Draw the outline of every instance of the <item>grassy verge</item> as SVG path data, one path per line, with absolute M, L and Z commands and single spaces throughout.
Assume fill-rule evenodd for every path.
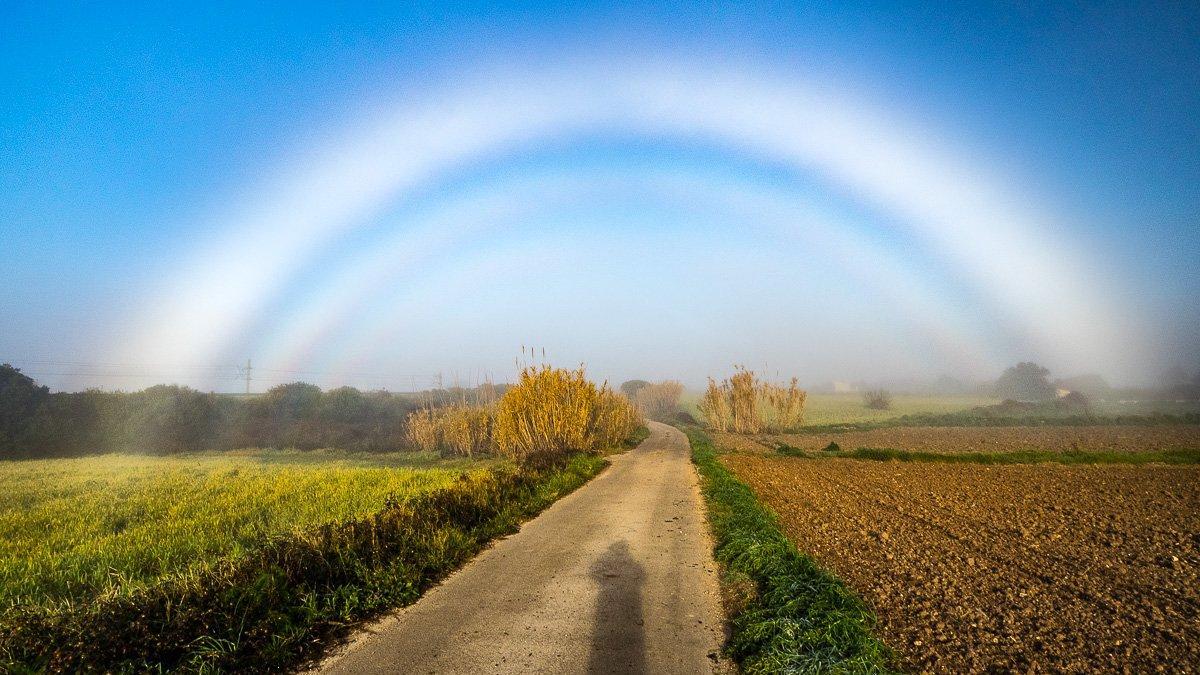
M 728 650 L 746 673 L 888 672 L 889 650 L 872 633 L 876 618 L 849 588 L 809 557 L 800 553 L 781 531 L 774 516 L 760 504 L 751 490 L 719 462 L 714 448 L 702 430 L 689 428 L 693 459 L 701 475 L 703 489 L 716 542 L 715 556 L 722 567 L 723 582 L 728 588 L 749 587 L 747 596 L 731 617 L 733 631 Z
M 451 484 L 402 501 L 390 501 L 370 515 L 313 527 L 268 539 L 263 545 L 241 556 L 121 594 L 109 594 L 87 602 L 18 606 L 0 616 L 0 672 L 32 672 L 259 671 L 284 669 L 318 654 L 323 644 L 345 632 L 353 624 L 389 608 L 414 602 L 423 591 L 472 557 L 492 538 L 515 531 L 519 524 L 600 472 L 607 462 L 596 456 L 579 455 L 553 465 L 519 470 L 507 465 L 464 474 Z
M 839 458 L 883 461 L 963 463 L 986 464 L 1024 464 L 1047 463 L 1072 464 L 1113 464 L 1136 465 L 1154 463 L 1177 464 L 1200 464 L 1200 449 L 1174 449 L 1140 452 L 1088 451 L 1037 451 L 944 453 L 863 447 L 850 451 L 808 451 L 788 445 L 781 445 L 776 448 L 777 452 L 787 456 L 809 458 Z

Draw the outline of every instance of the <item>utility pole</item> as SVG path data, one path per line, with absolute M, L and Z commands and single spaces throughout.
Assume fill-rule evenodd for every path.
M 246 365 L 242 368 L 238 369 L 242 371 L 241 375 L 244 377 L 245 383 L 245 394 L 250 395 L 250 383 L 252 379 L 252 364 L 250 359 L 247 359 Z

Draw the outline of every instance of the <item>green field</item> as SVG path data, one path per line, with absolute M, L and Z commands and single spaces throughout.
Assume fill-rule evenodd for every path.
M 0 609 L 16 604 L 48 604 L 89 599 L 104 594 L 123 593 L 243 555 L 275 537 L 320 524 L 338 523 L 379 511 L 389 497 L 404 498 L 453 484 L 464 470 L 482 473 L 484 464 L 442 460 L 427 454 L 353 454 L 320 452 L 246 451 L 163 457 L 120 455 L 0 463 L 0 560 Z
M 320 653 L 323 645 L 363 619 L 416 600 L 427 588 L 477 553 L 489 540 L 515 531 L 520 524 L 606 467 L 603 456 L 576 454 L 534 466 L 506 460 L 444 460 L 426 453 L 356 454 L 322 451 L 241 451 L 156 457 L 129 455 L 0 462 L 0 647 L 0 672 L 245 672 L 286 670 Z
M 930 395 L 896 394 L 892 396 L 891 407 L 887 410 L 873 410 L 865 407 L 861 394 L 810 394 L 805 407 L 805 425 L 818 425 L 880 421 L 913 414 L 940 414 L 967 410 L 974 407 L 990 405 L 1000 402 L 996 399 L 974 395 Z
M 913 414 L 940 414 L 967 410 L 974 407 L 999 403 L 998 399 L 975 395 L 937 395 L 893 394 L 890 410 L 871 410 L 864 405 L 861 394 L 854 393 L 840 394 L 810 394 L 805 403 L 804 426 L 816 426 L 833 424 L 875 422 Z M 701 393 L 688 391 L 681 399 L 680 407 L 697 419 L 701 419 L 697 406 Z

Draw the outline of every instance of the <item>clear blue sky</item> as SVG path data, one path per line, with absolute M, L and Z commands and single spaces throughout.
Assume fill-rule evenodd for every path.
M 91 5 L 9 2 L 0 7 L 0 355 L 57 388 L 138 387 L 159 380 L 232 390 L 232 364 L 254 358 L 262 385 L 299 378 L 361 387 L 427 385 L 434 375 L 508 378 L 522 344 L 539 344 L 559 363 L 586 361 L 601 377 L 677 377 L 694 384 L 741 361 L 813 383 L 829 379 L 896 380 L 949 374 L 982 379 L 1015 360 L 1038 359 L 1062 376 L 1095 370 L 1117 381 L 1144 381 L 1168 365 L 1200 367 L 1200 7 L 1195 3 L 980 4 L 868 3 L 806 8 L 789 3 L 611 5 L 399 3 L 386 7 L 240 3 Z

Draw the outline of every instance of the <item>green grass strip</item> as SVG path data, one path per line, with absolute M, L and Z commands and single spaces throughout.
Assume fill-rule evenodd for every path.
M 1139 452 L 1095 451 L 1032 451 L 944 453 L 861 447 L 851 451 L 808 451 L 788 445 L 779 445 L 776 451 L 782 455 L 814 459 L 837 458 L 880 461 L 962 463 L 1003 465 L 1048 463 L 1067 464 L 1101 464 L 1140 465 L 1153 463 L 1172 464 L 1200 464 L 1200 449 L 1173 449 Z
M 699 471 L 716 542 L 715 555 L 726 581 L 744 579 L 754 584 L 754 596 L 737 615 L 731 617 L 733 632 L 727 651 L 747 673 L 888 673 L 889 649 L 873 633 L 876 619 L 862 601 L 837 578 L 817 564 L 811 557 L 802 554 L 783 534 L 775 517 L 759 503 L 751 489 L 739 480 L 718 461 L 714 447 L 702 431 L 691 427 L 687 432 L 691 443 L 693 460 Z

